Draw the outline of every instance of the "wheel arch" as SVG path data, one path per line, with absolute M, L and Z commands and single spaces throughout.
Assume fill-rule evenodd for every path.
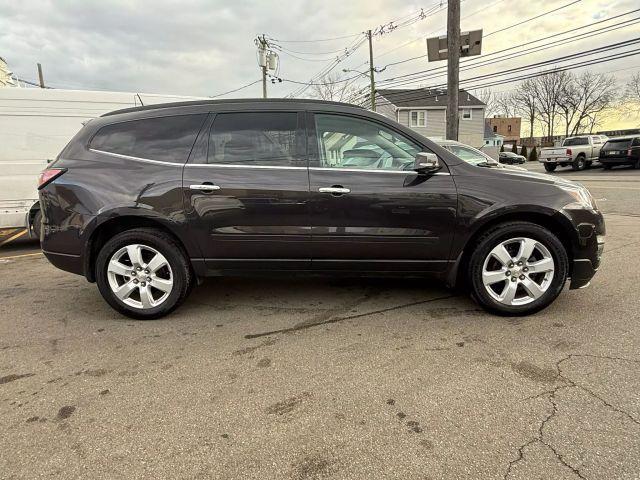
M 85 250 L 84 267 L 85 276 L 89 282 L 95 282 L 95 263 L 99 252 L 103 245 L 111 238 L 116 235 L 125 231 L 137 228 L 153 228 L 159 230 L 172 237 L 177 244 L 181 246 L 187 258 L 189 258 L 188 251 L 185 244 L 177 233 L 164 222 L 160 219 L 150 218 L 146 216 L 132 215 L 121 215 L 104 220 L 95 226 L 88 239 Z
M 566 250 L 569 261 L 570 269 L 573 263 L 575 244 L 575 233 L 569 220 L 562 215 L 555 212 L 531 211 L 524 212 L 512 212 L 499 214 L 478 223 L 473 231 L 468 238 L 457 257 L 454 266 L 451 270 L 447 283 L 452 286 L 465 286 L 466 276 L 464 273 L 468 267 L 471 256 L 473 252 L 473 247 L 479 238 L 488 230 L 502 223 L 518 221 L 524 221 L 540 225 L 556 235 Z

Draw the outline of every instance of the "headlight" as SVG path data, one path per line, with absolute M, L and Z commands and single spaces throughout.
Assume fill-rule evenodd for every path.
M 575 201 L 565 206 L 565 208 L 572 209 L 588 209 L 597 210 L 598 208 L 595 200 L 588 190 L 584 187 L 580 185 L 571 186 L 567 185 L 563 185 L 559 187 L 561 188 L 575 199 Z

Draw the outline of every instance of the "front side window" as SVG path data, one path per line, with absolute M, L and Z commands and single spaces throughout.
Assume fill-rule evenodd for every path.
M 455 155 L 466 162 L 473 165 L 490 164 L 497 163 L 492 158 L 478 150 L 471 147 L 462 146 L 456 145 L 449 145 L 444 147 L 449 150 Z
M 410 126 L 413 127 L 426 127 L 426 111 L 410 111 Z
M 216 115 L 209 138 L 208 163 L 213 164 L 256 166 L 283 166 L 287 167 L 296 166 L 306 167 L 306 161 L 298 154 L 300 137 L 297 133 L 297 112 L 238 112 L 236 113 L 221 113 Z
M 327 114 L 315 114 L 320 162 L 320 167 L 378 170 L 411 170 L 414 164 L 415 156 L 421 150 L 420 146 L 403 136 L 374 122 L 351 117 Z
M 206 117 L 206 114 L 150 118 L 123 122 L 102 127 L 91 140 L 89 147 L 93 150 L 139 158 L 177 163 L 182 163 L 186 161 L 197 135 Z

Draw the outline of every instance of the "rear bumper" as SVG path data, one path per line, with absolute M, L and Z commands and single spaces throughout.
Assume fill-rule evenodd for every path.
M 553 157 L 541 158 L 540 157 L 539 162 L 544 163 L 572 163 L 573 161 L 574 160 L 570 157 L 563 156 L 565 157 Z
M 631 164 L 635 163 L 638 159 L 634 157 L 624 156 L 624 157 L 621 156 L 617 157 L 599 157 L 599 162 L 604 165 L 614 165 Z

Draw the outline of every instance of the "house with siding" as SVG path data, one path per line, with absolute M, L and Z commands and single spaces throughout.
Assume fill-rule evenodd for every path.
M 446 124 L 447 94 L 446 90 L 422 88 L 418 89 L 384 89 L 376 90 L 376 111 L 413 129 L 424 136 L 436 139 L 444 139 L 446 135 Z M 486 105 L 477 98 L 464 90 L 459 91 L 459 141 L 475 147 L 480 147 L 484 145 L 485 110 Z

